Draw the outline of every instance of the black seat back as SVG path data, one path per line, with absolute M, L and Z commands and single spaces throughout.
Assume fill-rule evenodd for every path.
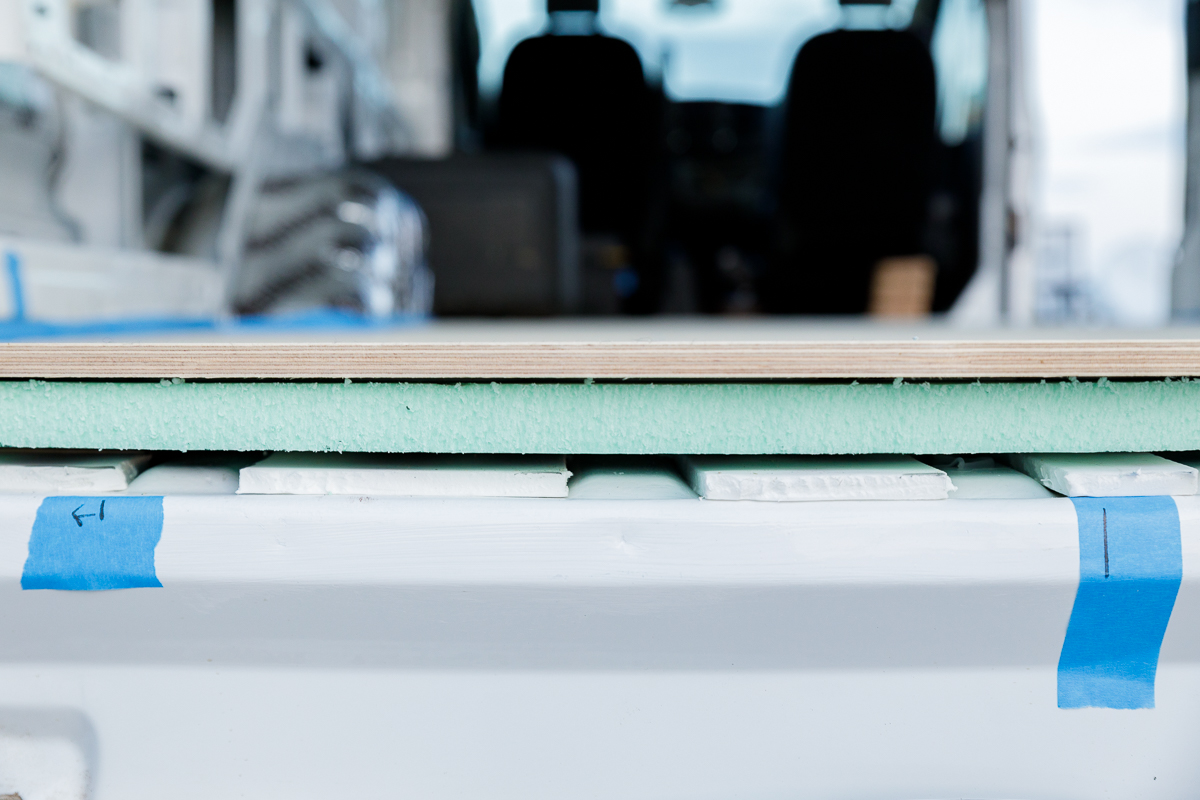
M 871 272 L 881 257 L 920 254 L 929 196 L 930 164 L 935 132 L 936 88 L 933 63 L 925 46 L 912 33 L 892 30 L 840 30 L 816 36 L 803 46 L 794 63 L 788 93 L 779 190 L 776 249 L 759 295 L 766 310 L 791 313 L 862 313 L 866 308 Z
M 520 41 L 507 60 L 499 102 L 497 139 L 505 147 L 563 153 L 575 163 L 579 176 L 581 226 L 587 232 L 614 233 L 630 239 L 636 238 L 636 227 L 643 210 L 649 145 L 651 140 L 649 97 L 639 56 L 626 41 L 601 35 L 566 36 L 544 35 Z

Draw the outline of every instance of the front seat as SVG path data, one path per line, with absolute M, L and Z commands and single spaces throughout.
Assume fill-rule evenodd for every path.
M 935 139 L 936 87 L 933 62 L 927 49 L 913 33 L 896 30 L 840 30 L 816 36 L 803 46 L 794 62 L 788 91 L 773 255 L 760 287 L 760 301 L 765 310 L 781 313 L 836 314 L 862 313 L 866 310 L 873 270 L 882 258 L 920 254 L 930 192 L 930 160 Z
M 586 233 L 616 234 L 632 247 L 636 244 L 645 203 L 647 162 L 651 139 L 649 94 L 640 60 L 632 46 L 622 40 L 600 34 L 594 26 L 599 0 L 548 0 L 553 29 L 549 33 L 521 41 L 508 57 L 499 99 L 497 139 L 507 148 L 553 151 L 569 156 L 578 170 L 581 226 Z M 561 18 L 571 18 L 573 33 L 554 32 Z

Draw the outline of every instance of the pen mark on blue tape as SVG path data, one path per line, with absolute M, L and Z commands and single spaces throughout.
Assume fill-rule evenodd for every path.
M 46 497 L 38 509 L 29 542 L 21 583 L 22 589 L 101 590 L 162 586 L 156 575 L 154 557 L 163 527 L 163 497 L 120 496 L 116 497 Z
M 1155 704 L 1155 679 L 1160 649 L 1182 578 L 1182 557 L 1178 510 L 1172 497 L 1119 497 L 1111 498 L 1072 498 L 1077 513 L 1080 556 L 1080 581 L 1058 666 L 1058 707 L 1063 708 L 1095 707 L 1119 709 L 1153 708 Z

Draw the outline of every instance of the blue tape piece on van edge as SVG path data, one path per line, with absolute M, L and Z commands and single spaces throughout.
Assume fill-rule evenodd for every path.
M 17 322 L 22 322 L 25 318 L 25 308 L 23 284 L 21 278 L 19 255 L 12 251 L 7 251 L 5 260 L 9 278 L 13 309 L 11 319 Z
M 1072 498 L 1077 513 L 1080 555 L 1080 581 L 1058 666 L 1058 707 L 1063 708 L 1096 707 L 1118 709 L 1155 708 L 1155 679 L 1160 649 L 1182 579 L 1181 537 L 1178 510 L 1172 497 L 1119 497 L 1115 498 Z
M 322 310 L 288 315 L 246 317 L 225 321 L 206 318 L 129 318 L 114 320 L 74 322 L 50 322 L 20 319 L 0 320 L 0 341 L 36 340 L 60 338 L 118 336 L 170 331 L 213 331 L 225 334 L 236 334 L 243 331 L 276 332 L 330 330 L 386 330 L 422 326 L 431 320 L 427 315 L 398 315 L 377 319 L 335 310 Z
M 29 542 L 21 583 L 22 589 L 103 590 L 162 586 L 156 575 L 154 556 L 163 529 L 163 498 L 158 496 L 91 497 L 46 497 L 38 509 Z

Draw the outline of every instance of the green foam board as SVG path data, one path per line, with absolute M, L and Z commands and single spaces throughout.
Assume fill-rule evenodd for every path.
M 756 384 L 518 383 L 487 384 L 367 383 L 0 382 L 0 446 L 133 449 L 602 454 L 802 454 L 1139 451 L 1200 449 L 1200 381 L 1112 382 L 1004 383 L 760 383 Z

